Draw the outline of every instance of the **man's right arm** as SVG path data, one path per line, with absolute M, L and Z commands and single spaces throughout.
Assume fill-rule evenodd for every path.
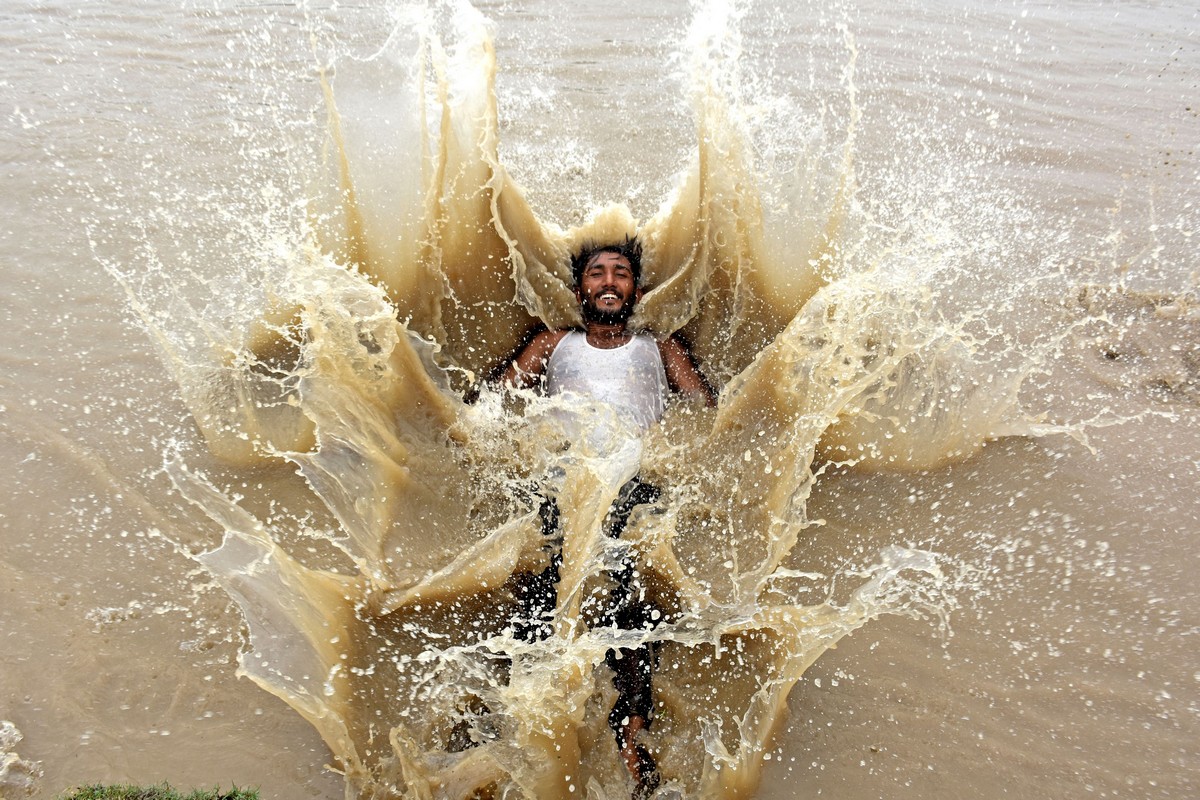
M 545 372 L 550 356 L 567 331 L 563 330 L 546 330 L 534 337 L 529 343 L 505 368 L 500 378 L 503 385 L 516 388 L 531 388 L 539 384 Z

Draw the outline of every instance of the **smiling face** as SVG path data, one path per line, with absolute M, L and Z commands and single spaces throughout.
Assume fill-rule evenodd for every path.
M 613 325 L 624 324 L 632 314 L 633 310 L 641 295 L 629 259 L 617 252 L 601 251 L 592 257 L 582 271 L 576 291 L 585 322 Z

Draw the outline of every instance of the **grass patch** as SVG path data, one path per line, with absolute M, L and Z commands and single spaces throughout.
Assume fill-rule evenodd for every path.
M 131 786 L 112 786 L 92 785 L 75 788 L 60 796 L 57 800 L 259 800 L 258 790 L 243 790 L 235 787 L 229 790 L 214 789 L 210 790 L 194 790 L 184 795 L 164 783 L 154 787 Z

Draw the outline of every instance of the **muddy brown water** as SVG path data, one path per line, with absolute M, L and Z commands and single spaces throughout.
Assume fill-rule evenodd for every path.
M 540 417 L 465 410 L 394 322 L 397 311 L 463 369 L 481 370 L 534 315 L 569 319 L 554 255 L 587 232 L 644 223 L 654 245 L 648 322 L 687 332 L 725 397 L 719 414 L 671 420 L 641 462 L 675 492 L 665 514 L 642 521 L 648 542 L 673 541 L 679 568 L 657 551 L 661 582 L 700 611 L 676 632 L 662 687 L 671 705 L 656 742 L 666 774 L 692 796 L 833 797 L 1188 797 L 1198 793 L 1197 480 L 1200 469 L 1200 308 L 1196 295 L 1198 11 L 1183 4 L 1004 6 L 984 4 L 608 4 L 484 3 L 463 7 L 336 6 L 11 3 L 4 7 L 2 305 L 7 332 L 0 389 L 0 593 L 0 795 L 46 797 L 83 782 L 256 785 L 267 799 L 469 790 L 478 781 L 546 797 L 575 787 L 598 798 L 627 792 L 602 723 L 604 642 L 569 626 L 576 612 L 564 606 L 556 655 L 521 655 L 530 670 L 493 689 L 506 703 L 506 738 L 464 768 L 436 752 L 457 683 L 420 694 L 404 655 L 438 651 L 427 635 L 502 629 L 503 594 L 481 584 L 529 553 L 500 473 L 557 463 Z M 621 468 L 613 454 L 565 465 L 580 587 L 596 575 L 587 538 Z M 282 386 L 256 323 L 305 301 L 310 370 Z M 850 599 L 888 552 L 935 553 L 941 577 L 916 575 L 855 612 Z M 421 138 L 446 107 L 459 126 L 461 179 L 424 206 L 443 134 Z M 422 99 L 404 79 L 423 26 L 452 53 Z M 229 530 L 289 556 L 209 559 Z M 500 174 L 527 205 L 484 208 L 482 185 Z M 762 727 L 733 725 L 740 704 L 762 689 Z M 508 245 L 522 255 L 529 291 L 516 301 Z M 302 455 L 311 420 L 327 437 L 322 459 Z M 322 261 L 321 250 L 363 263 L 365 277 Z M 289 459 L 253 453 L 254 437 L 299 454 Z M 418 234 L 438 220 L 436 270 Z M 846 638 L 826 652 L 818 614 Z M 478 132 L 495 138 L 493 161 L 472 151 Z M 738 653 L 739 664 L 707 656 L 714 640 Z M 438 573 L 484 541 L 479 562 Z M 783 571 L 763 590 L 750 563 Z M 572 754 L 557 771 L 543 767 L 566 741 Z M 452 608 L 419 608 L 412 586 Z M 353 646 L 323 634 L 335 624 L 356 635 Z M 344 153 L 357 207 L 330 187 L 345 187 Z M 789 666 L 815 659 L 790 690 Z M 330 133 L 330 107 L 342 115 L 341 141 Z

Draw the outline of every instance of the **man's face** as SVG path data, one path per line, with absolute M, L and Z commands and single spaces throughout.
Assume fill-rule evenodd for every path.
M 617 253 L 604 251 L 593 257 L 583 271 L 576 292 L 585 321 L 606 324 L 620 324 L 628 321 L 641 294 L 636 284 L 633 271 L 627 258 Z

